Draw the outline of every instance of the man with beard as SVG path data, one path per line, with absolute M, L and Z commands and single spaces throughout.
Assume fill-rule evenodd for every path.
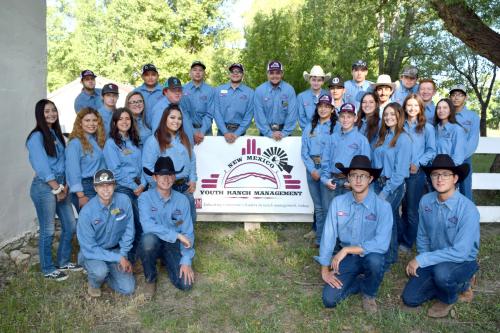
M 242 64 L 238 63 L 234 63 L 228 67 L 230 81 L 216 88 L 215 92 L 213 113 L 218 130 L 218 135 L 221 136 L 223 135 L 227 143 L 234 143 L 239 136 L 245 135 L 246 131 L 250 125 L 252 120 L 254 109 L 254 90 L 242 83 L 244 76 L 244 68 Z
M 89 107 L 98 110 L 102 106 L 101 89 L 95 88 L 96 84 L 95 75 L 92 71 L 87 69 L 81 72 L 81 82 L 83 87 L 81 92 L 76 98 L 74 104 L 74 109 L 77 114 L 81 109 L 85 107 Z
M 385 107 L 392 101 L 391 98 L 395 88 L 395 84 L 392 81 L 390 76 L 386 74 L 381 74 L 377 79 L 377 83 L 370 85 L 379 98 L 380 105 L 379 108 L 379 115 L 382 120 L 382 114 Z

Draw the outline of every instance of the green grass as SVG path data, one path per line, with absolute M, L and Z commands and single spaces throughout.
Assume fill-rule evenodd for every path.
M 431 320 L 425 316 L 426 305 L 420 314 L 406 313 L 399 310 L 399 296 L 406 281 L 402 266 L 410 258 L 402 258 L 385 277 L 379 293 L 378 301 L 380 312 L 376 315 L 363 314 L 360 296 L 352 296 L 335 309 L 324 309 L 321 302 L 322 282 L 319 273 L 319 267 L 312 258 L 316 253 L 301 236 L 309 230 L 310 224 L 267 224 L 259 231 L 245 234 L 240 224 L 219 224 L 199 223 L 196 228 L 197 242 L 195 262 L 196 284 L 191 292 L 182 292 L 175 289 L 167 279 L 164 268 L 160 268 L 160 277 L 156 299 L 147 303 L 142 296 L 144 281 L 142 274 L 137 276 L 138 288 L 134 297 L 121 297 L 105 289 L 102 299 L 94 300 L 86 296 L 86 277 L 80 273 L 73 273 L 68 280 L 59 283 L 45 281 L 34 268 L 26 272 L 4 267 L 0 273 L 6 282 L 0 294 L 0 332 L 249 332 L 492 332 L 497 331 L 500 324 L 499 308 L 500 238 L 500 225 L 482 225 L 482 240 L 480 257 L 481 269 L 478 275 L 478 291 L 472 304 L 456 304 L 455 317 L 442 320 Z

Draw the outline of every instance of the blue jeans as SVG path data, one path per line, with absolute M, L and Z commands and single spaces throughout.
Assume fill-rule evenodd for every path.
M 472 172 L 473 174 L 472 165 L 472 156 L 464 160 L 464 163 L 468 164 L 470 168 L 470 170 L 467 176 L 464 180 L 459 183 L 459 187 L 460 193 L 467 197 L 469 199 L 474 202 L 473 198 L 472 185 Z
M 399 222 L 401 218 L 399 214 L 399 208 L 401 204 L 403 197 L 405 193 L 405 184 L 404 182 L 385 199 L 391 205 L 393 217 L 393 224 L 390 243 L 389 248 L 386 254 L 386 269 L 389 269 L 390 265 L 394 264 L 398 258 L 398 225 L 402 223 Z M 381 177 L 375 183 L 375 191 L 378 195 L 380 193 L 385 185 L 385 183 Z
M 309 172 L 307 172 L 307 182 L 312 201 L 313 201 L 314 211 L 314 222 L 312 228 L 313 230 L 317 230 L 317 221 L 323 221 L 327 217 L 323 208 L 322 193 L 321 187 L 325 187 L 320 180 L 316 181 L 314 180 Z M 316 168 L 319 169 L 321 165 L 317 165 Z
M 82 183 L 83 191 L 84 194 L 89 200 L 95 196 L 96 196 L 96 194 L 93 183 L 93 178 L 91 177 L 87 177 L 89 178 L 83 178 L 81 182 Z M 78 213 L 80 212 L 80 210 L 78 198 L 75 193 L 71 193 L 71 201 Z
M 130 295 L 134 293 L 135 287 L 135 280 L 132 273 L 123 272 L 119 267 L 118 263 L 99 260 L 86 259 L 79 253 L 79 263 L 87 270 L 88 280 L 91 287 L 96 288 L 100 288 L 105 281 L 111 289 L 121 294 Z
M 76 223 L 69 195 L 62 201 L 58 202 L 55 195 L 51 191 L 51 187 L 45 182 L 39 178 L 35 177 L 32 182 L 30 191 L 30 195 L 35 207 L 39 224 L 39 253 L 41 270 L 45 274 L 49 274 L 57 269 L 52 260 L 52 245 L 55 228 L 55 218 L 56 212 L 61 224 L 61 233 L 56 261 L 57 267 L 65 266 L 70 260 L 72 248 L 71 242 L 75 231 Z M 57 176 L 56 179 L 59 184 L 64 184 L 64 176 Z
M 188 190 L 189 186 L 187 182 L 181 185 L 173 185 L 172 189 L 183 194 L 188 198 L 190 205 L 190 209 L 192 220 L 193 226 L 196 222 L 197 215 L 196 212 L 195 202 L 193 194 L 188 192 Z
M 417 233 L 419 220 L 418 209 L 420 200 L 424 194 L 425 188 L 425 173 L 421 169 L 415 174 L 410 174 L 410 177 L 405 179 L 406 189 L 402 207 L 402 216 L 400 220 L 400 225 L 398 225 L 398 239 L 400 244 L 410 249 L 412 248 L 415 242 Z
M 343 284 L 342 288 L 338 289 L 325 284 L 323 291 L 322 298 L 324 306 L 328 308 L 334 307 L 344 299 L 353 294 L 361 293 L 365 296 L 372 297 L 376 297 L 380 285 L 383 279 L 384 273 L 384 264 L 385 258 L 384 254 L 374 253 L 370 253 L 363 257 L 351 254 L 346 256 L 340 263 L 339 270 L 340 274 L 336 276 Z
M 126 194 L 129 198 L 131 202 L 133 213 L 134 220 L 135 234 L 133 244 L 131 249 L 128 254 L 128 258 L 131 263 L 134 264 L 137 258 L 137 250 L 141 236 L 142 232 L 142 227 L 140 221 L 138 205 L 138 198 L 131 189 L 120 185 L 117 185 L 115 192 Z
M 185 283 L 183 278 L 180 277 L 180 262 L 181 258 L 180 247 L 180 241 L 178 240 L 174 243 L 170 243 L 162 240 L 154 234 L 150 233 L 144 233 L 141 240 L 139 253 L 143 267 L 145 276 L 145 279 L 148 283 L 157 281 L 157 270 L 156 266 L 158 257 L 166 267 L 170 280 L 175 287 L 181 290 L 188 290 L 192 288 L 192 285 Z
M 468 289 L 470 280 L 475 273 L 479 268 L 476 261 L 470 261 L 459 263 L 445 262 L 423 268 L 418 268 L 416 272 L 419 277 L 410 277 L 403 291 L 402 297 L 403 301 L 407 306 L 414 307 L 418 306 L 429 300 L 436 298 L 440 301 L 447 304 L 452 304 L 456 302 L 458 298 L 458 294 Z
M 333 178 L 332 182 L 336 184 L 336 188 L 333 190 L 328 189 L 325 184 L 321 183 L 320 187 L 321 189 L 321 195 L 324 218 L 316 221 L 316 242 L 319 246 L 320 243 L 325 221 L 332 201 L 335 197 L 344 194 L 350 190 L 345 189 L 344 184 L 347 180 L 346 178 Z

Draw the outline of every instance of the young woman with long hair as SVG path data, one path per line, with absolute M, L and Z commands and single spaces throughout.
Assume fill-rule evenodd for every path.
M 103 152 L 104 145 L 106 140 L 105 128 L 101 117 L 97 110 L 87 107 L 83 107 L 77 114 L 72 131 L 69 137 L 68 146 L 66 150 L 66 176 L 70 191 L 73 204 L 78 212 L 90 199 L 96 195 L 93 183 L 93 176 L 99 170 L 105 168 L 105 162 Z
M 35 173 L 31 186 L 30 195 L 36 210 L 39 226 L 39 248 L 40 266 L 45 278 L 61 281 L 67 278 L 63 270 L 81 270 L 82 267 L 70 262 L 72 247 L 71 243 L 75 230 L 75 219 L 68 194 L 68 188 L 65 178 L 65 142 L 60 127 L 57 108 L 54 103 L 46 99 L 37 101 L 35 109 L 36 126 L 29 134 L 25 143 L 28 150 L 30 163 Z M 58 215 L 62 230 L 57 252 L 56 265 L 52 259 L 52 245 L 55 228 L 54 224 L 56 214 Z
M 152 170 L 157 159 L 161 156 L 169 156 L 174 163 L 175 169 L 183 171 L 176 175 L 176 180 L 172 188 L 177 191 L 186 195 L 190 202 L 193 224 L 196 220 L 196 211 L 193 194 L 196 188 L 197 175 L 196 172 L 196 162 L 194 152 L 190 141 L 183 128 L 183 119 L 180 107 L 176 104 L 170 104 L 164 111 L 158 128 L 155 132 L 146 142 L 143 148 L 143 158 L 142 163 L 143 167 Z M 150 177 L 145 176 L 151 186 L 155 186 Z
M 434 120 L 436 136 L 436 154 L 446 154 L 450 155 L 456 165 L 461 165 L 464 161 L 466 157 L 465 154 L 467 133 L 465 129 L 456 121 L 456 111 L 453 104 L 449 98 L 443 98 L 436 105 Z
M 375 147 L 375 143 L 377 142 L 377 138 L 378 132 L 380 128 L 379 103 L 378 95 L 373 92 L 368 92 L 363 95 L 360 102 L 360 108 L 357 114 L 356 126 L 359 132 L 366 136 L 370 144 L 372 151 Z
M 152 133 L 151 128 L 147 125 L 145 117 L 146 103 L 144 98 L 141 92 L 137 91 L 132 91 L 126 96 L 125 105 L 132 113 L 136 121 L 138 131 L 139 131 L 140 142 L 139 146 L 142 148 L 144 144 L 149 137 Z

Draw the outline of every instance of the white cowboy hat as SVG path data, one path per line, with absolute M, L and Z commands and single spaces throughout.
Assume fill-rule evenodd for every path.
M 373 84 L 371 84 L 371 88 L 375 91 L 376 90 L 378 86 L 389 86 L 394 92 L 395 88 L 395 85 L 392 81 L 390 76 L 386 74 L 381 74 L 383 75 L 379 75 L 377 79 L 377 82 Z
M 303 76 L 306 81 L 309 82 L 310 77 L 314 76 L 317 77 L 323 77 L 325 81 L 329 80 L 331 77 L 331 73 L 327 73 L 326 75 L 320 65 L 314 65 L 309 73 L 306 71 L 303 72 Z

